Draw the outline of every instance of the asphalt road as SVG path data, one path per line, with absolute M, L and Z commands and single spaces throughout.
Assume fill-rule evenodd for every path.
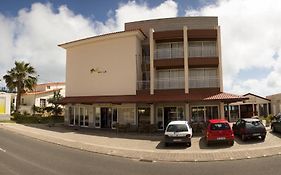
M 122 175 L 155 174 L 159 174 L 163 175 L 168 174 L 186 175 L 190 174 L 195 175 L 222 175 L 226 174 L 230 175 L 234 174 L 253 175 L 280 175 L 281 173 L 281 156 L 245 160 L 210 162 L 193 162 L 181 163 L 159 162 L 145 162 L 116 157 L 102 155 L 74 149 L 40 141 L 4 130 L 0 128 L 0 175 L 52 175 L 61 175 L 65 174 L 70 175 L 101 175 L 108 174 L 113 175 L 118 174 Z

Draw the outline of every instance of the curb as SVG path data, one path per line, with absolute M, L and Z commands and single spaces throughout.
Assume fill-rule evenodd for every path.
M 67 147 L 90 152 L 106 155 L 127 158 L 137 160 L 144 162 L 154 162 L 158 161 L 173 162 L 200 162 L 223 161 L 228 161 L 246 159 L 275 156 L 276 155 L 281 155 L 281 145 L 265 147 L 261 148 L 256 148 L 244 150 L 222 151 L 221 152 L 215 151 L 193 152 L 184 153 L 170 152 L 158 152 L 146 150 L 122 148 L 101 145 L 83 142 L 79 142 L 74 140 L 66 139 L 52 136 L 44 135 L 28 131 L 21 132 L 24 130 L 22 129 L 17 129 L 6 124 L 0 124 L 0 128 L 11 131 L 15 133 L 36 139 L 42 141 Z

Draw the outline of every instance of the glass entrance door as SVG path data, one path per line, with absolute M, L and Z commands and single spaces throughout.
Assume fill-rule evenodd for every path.
M 111 128 L 112 126 L 112 108 L 102 107 L 101 110 L 101 128 Z

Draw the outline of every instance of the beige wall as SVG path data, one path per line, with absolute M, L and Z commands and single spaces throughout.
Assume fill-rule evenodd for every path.
M 140 41 L 136 35 L 129 35 L 122 36 L 122 33 L 121 36 L 108 39 L 101 39 L 67 48 L 66 75 L 66 96 L 80 96 L 113 95 L 132 95 L 136 94 L 136 81 L 137 77 L 136 62 L 136 57 L 141 55 Z M 106 71 L 106 73 L 98 73 L 89 71 L 94 68 L 101 72 Z
M 270 96 L 267 96 L 267 98 L 271 100 L 271 112 L 274 116 L 275 115 L 281 112 L 281 93 L 273 95 Z

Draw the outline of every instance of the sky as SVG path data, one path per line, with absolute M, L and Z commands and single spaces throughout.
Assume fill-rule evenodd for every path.
M 280 33 L 281 29 L 281 0 L 275 0 L 161 0 L 137 0 L 133 1 L 123 0 L 37 0 L 0 0 L 0 79 L 7 71 L 13 67 L 15 61 L 25 61 L 31 63 L 35 68 L 39 75 L 39 82 L 43 83 L 57 81 L 65 81 L 65 69 L 66 55 L 65 50 L 56 45 L 74 40 L 106 33 L 111 32 L 124 30 L 124 23 L 127 22 L 150 19 L 184 16 L 218 16 L 219 23 L 221 30 L 223 73 L 224 91 L 229 93 L 240 94 L 252 93 L 263 96 L 269 95 L 281 92 L 281 37 Z M 0 86 L 4 85 L 3 79 Z

